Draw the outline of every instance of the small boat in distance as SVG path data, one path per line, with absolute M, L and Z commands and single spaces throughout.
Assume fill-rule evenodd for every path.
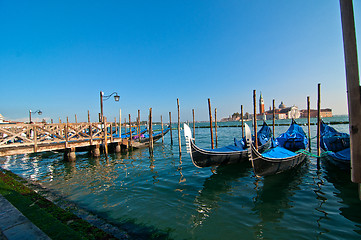
M 308 146 L 308 140 L 306 135 L 301 127 L 292 119 L 292 123 L 289 128 L 286 132 L 282 134 L 273 141 L 271 148 L 262 153 L 260 153 L 252 144 L 252 155 L 251 160 L 254 171 L 257 176 L 265 176 L 277 174 L 290 169 L 294 168 L 299 165 L 305 160 L 307 156 L 305 152 Z
M 320 145 L 324 153 L 325 159 L 339 168 L 343 170 L 349 170 L 350 168 L 351 160 L 350 162 L 351 157 L 350 152 L 350 138 L 349 134 L 340 132 L 328 125 L 321 121 L 321 125 L 320 132 L 321 132 Z
M 190 153 L 192 161 L 195 166 L 199 168 L 232 164 L 239 163 L 244 161 L 249 160 L 251 152 L 250 153 L 251 135 L 251 131 L 247 124 L 245 124 L 245 132 L 246 137 L 239 141 L 235 139 L 233 145 L 229 145 L 224 147 L 213 149 L 202 149 L 195 145 L 191 130 L 187 124 L 184 124 L 184 133 L 186 141 L 187 151 Z M 268 125 L 264 122 L 263 126 L 258 133 L 258 140 L 264 144 L 260 148 L 260 152 L 270 147 L 271 143 L 272 134 L 270 129 Z M 264 140 L 268 139 L 268 141 Z
M 150 140 L 150 135 L 147 133 L 145 133 L 139 136 L 141 137 L 139 139 L 137 134 L 133 139 L 135 139 L 135 140 L 132 144 L 132 146 L 136 148 L 140 148 L 149 146 Z M 155 142 L 161 138 L 170 131 L 170 127 L 168 125 L 163 131 L 159 131 L 153 132 L 152 137 L 153 135 L 153 142 Z
M 137 128 L 133 128 L 132 131 L 132 139 L 134 139 L 138 136 L 137 132 Z M 130 131 L 127 132 L 122 134 L 121 133 L 121 138 L 130 138 Z M 148 131 L 146 127 L 145 129 L 141 130 L 140 134 L 143 134 Z M 113 134 L 113 137 L 119 137 L 119 134 Z

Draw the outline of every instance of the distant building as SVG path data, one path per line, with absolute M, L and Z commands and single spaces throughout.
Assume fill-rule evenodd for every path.
M 264 115 L 265 110 L 264 105 L 264 101 L 262 95 L 262 93 L 260 93 L 259 106 L 261 116 L 263 113 Z
M 328 108 L 324 109 L 322 109 L 320 110 L 320 114 L 321 118 L 330 117 L 332 117 L 333 116 L 332 111 L 332 109 Z M 318 113 L 318 111 L 314 109 L 310 109 L 310 117 L 312 118 L 316 118 Z M 303 118 L 307 118 L 307 109 L 303 110 L 301 110 L 301 117 Z
M 297 106 L 286 107 L 286 106 L 282 101 L 278 108 L 275 109 L 275 119 L 295 119 L 300 118 L 301 115 L 299 110 Z M 259 116 L 256 118 L 261 119 L 269 120 L 273 119 L 273 110 L 270 108 L 269 110 L 264 112 L 265 113 L 261 115 L 263 116 Z
M 4 122 L 4 118 L 0 113 L 0 123 L 3 123 Z

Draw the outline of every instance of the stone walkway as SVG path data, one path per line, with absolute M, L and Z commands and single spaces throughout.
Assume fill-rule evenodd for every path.
M 0 194 L 0 240 L 18 240 L 47 239 L 51 239 L 47 235 L 36 226 L 17 209 L 5 198 Z

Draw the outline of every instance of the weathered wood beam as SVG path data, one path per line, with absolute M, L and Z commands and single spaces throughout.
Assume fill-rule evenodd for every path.
M 347 96 L 348 100 L 349 122 L 351 152 L 351 180 L 357 183 L 361 183 L 361 147 L 360 149 L 361 141 L 361 99 L 359 79 L 358 59 L 357 52 L 356 38 L 353 5 L 352 0 L 340 0 L 340 5 L 342 25 L 343 39 L 346 74 Z

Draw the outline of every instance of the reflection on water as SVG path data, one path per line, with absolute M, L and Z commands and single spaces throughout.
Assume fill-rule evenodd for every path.
M 256 179 L 257 195 L 253 198 L 254 204 L 252 211 L 259 216 L 259 222 L 254 227 L 255 237 L 258 239 L 268 239 L 272 238 L 275 224 L 279 232 L 286 227 L 278 224 L 283 217 L 287 209 L 292 208 L 295 204 L 290 200 L 296 191 L 300 189 L 299 185 L 302 183 L 302 179 L 308 170 L 308 162 L 307 162 L 299 167 L 290 171 L 277 175 L 265 177 L 262 181 L 263 185 L 259 186 L 260 179 Z
M 147 148 L 121 154 L 110 154 L 108 159 L 103 157 L 97 158 L 89 157 L 87 153 L 77 153 L 76 162 L 65 162 L 61 153 L 49 153 L 22 155 L 0 158 L 1 166 L 27 178 L 39 182 L 48 189 L 60 194 L 67 199 L 124 229 L 134 238 L 146 239 L 152 236 L 175 239 L 343 239 L 359 239 L 361 232 L 361 206 L 357 194 L 357 186 L 350 182 L 349 173 L 331 170 L 322 165 L 321 169 L 317 170 L 316 159 L 312 158 L 299 168 L 279 175 L 262 178 L 256 178 L 249 163 L 213 168 L 200 169 L 193 166 L 183 144 L 182 149 L 183 154 L 179 158 L 177 141 L 175 137 L 174 146 L 170 145 L 170 137 L 166 135 L 163 143 L 154 144 L 154 151 L 152 155 Z M 225 146 L 232 142 L 234 137 L 240 137 L 241 128 L 218 128 L 218 146 Z M 201 147 L 209 147 L 209 129 L 198 128 L 196 132 L 197 144 Z M 276 135 L 287 129 L 287 126 L 276 127 Z M 312 137 L 317 132 L 314 124 L 311 128 Z M 316 139 L 312 139 L 312 147 L 315 152 Z M 348 128 L 343 125 L 335 125 L 337 129 Z
M 180 176 L 179 181 L 178 183 L 182 183 L 186 181 L 186 179 L 182 173 L 182 158 L 180 154 L 179 157 L 179 164 L 177 170 L 179 172 Z
M 217 168 L 213 174 L 204 181 L 203 187 L 195 198 L 194 202 L 196 206 L 196 214 L 192 215 L 192 228 L 196 228 L 202 224 L 219 206 L 218 202 L 222 200 L 221 194 L 227 194 L 232 188 L 232 182 L 248 174 L 250 167 L 249 163 L 243 163 L 239 164 L 236 164 L 232 166 L 224 166 Z
M 341 204 L 339 207 L 340 214 L 350 221 L 357 223 L 360 228 L 355 231 L 361 235 L 361 220 L 360 216 L 361 210 L 361 202 L 358 198 L 358 188 L 357 184 L 350 181 L 351 177 L 349 171 L 345 172 L 344 170 L 337 169 L 335 166 L 330 164 L 331 165 L 326 165 L 326 174 L 325 178 L 328 182 L 332 183 L 335 188 L 333 194 L 339 198 L 339 203 Z

